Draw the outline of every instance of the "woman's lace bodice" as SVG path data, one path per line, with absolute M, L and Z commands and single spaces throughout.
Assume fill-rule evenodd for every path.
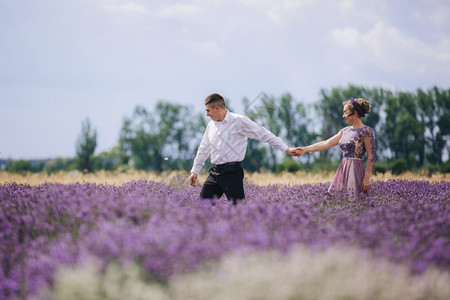
M 375 161 L 375 139 L 373 130 L 370 127 L 366 126 L 359 128 L 354 129 L 350 126 L 349 126 L 342 129 L 342 136 L 339 142 L 339 146 L 342 148 L 344 158 L 352 158 L 363 159 L 366 152 L 373 155 L 371 161 L 373 164 Z M 370 149 L 366 149 L 367 146 Z

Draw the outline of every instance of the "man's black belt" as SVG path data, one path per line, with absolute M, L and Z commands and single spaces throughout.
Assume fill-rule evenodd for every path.
M 220 168 L 230 166 L 239 165 L 242 163 L 240 162 L 227 162 L 229 163 L 220 164 L 216 164 L 215 167 L 219 167 Z
M 210 169 L 210 174 L 215 176 L 222 175 L 229 173 L 230 171 L 237 170 L 234 168 L 239 167 L 240 167 L 241 163 L 239 162 L 227 162 L 229 163 L 219 164 L 215 165 L 214 167 Z

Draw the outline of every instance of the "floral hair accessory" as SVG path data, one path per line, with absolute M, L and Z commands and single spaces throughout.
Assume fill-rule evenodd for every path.
M 354 98 L 350 98 L 350 100 L 352 103 L 354 107 L 358 113 L 361 117 L 364 117 L 365 115 L 362 110 L 358 103 L 356 102 Z

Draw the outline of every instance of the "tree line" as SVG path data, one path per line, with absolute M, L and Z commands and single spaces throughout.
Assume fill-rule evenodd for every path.
M 368 99 L 372 106 L 371 112 L 363 119 L 364 123 L 374 129 L 376 137 L 376 155 L 375 172 L 392 171 L 395 175 L 408 170 L 426 170 L 430 172 L 450 172 L 449 150 L 450 146 L 450 91 L 436 87 L 425 90 L 419 89 L 414 92 L 393 91 L 381 88 L 368 88 L 349 84 L 347 87 L 335 87 L 330 90 L 322 89 L 316 102 L 310 104 L 295 100 L 289 92 L 278 97 L 262 93 L 254 99 L 243 98 L 244 114 L 282 138 L 290 146 L 306 145 L 331 137 L 347 125 L 342 117 L 342 102 L 352 97 Z M 152 111 L 142 106 L 137 106 L 132 114 L 123 121 L 117 145 L 107 151 L 94 155 L 96 145 L 97 133 L 87 118 L 82 124 L 82 129 L 76 144 L 76 158 L 58 158 L 42 162 L 19 161 L 8 160 L 6 170 L 11 171 L 41 171 L 52 172 L 77 169 L 88 172 L 100 170 L 121 170 L 134 169 L 161 172 L 165 170 L 190 170 L 198 146 L 204 130 L 208 121 L 203 112 L 195 112 L 190 106 L 159 101 Z M 328 170 L 335 170 L 342 154 L 339 147 L 317 153 L 304 155 L 300 159 L 288 157 L 266 144 L 253 140 L 249 140 L 246 156 L 242 166 L 249 171 L 258 171 L 265 170 L 273 172 L 307 170 L 311 171 Z M 233 111 L 229 104 L 228 109 Z

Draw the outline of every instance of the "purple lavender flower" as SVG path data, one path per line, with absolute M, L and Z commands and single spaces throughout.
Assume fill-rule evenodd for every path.
M 26 298 L 37 293 L 39 289 L 53 284 L 55 272 L 60 266 L 79 264 L 93 255 L 106 267 L 112 261 L 122 264 L 132 261 L 138 262 L 145 272 L 146 279 L 164 282 L 173 275 L 194 271 L 207 261 L 215 261 L 232 252 L 250 250 L 275 250 L 285 253 L 295 245 L 302 244 L 314 249 L 325 249 L 331 245 L 355 246 L 409 267 L 412 273 L 420 274 L 431 265 L 449 271 L 450 263 L 450 182 L 436 182 L 392 180 L 385 182 L 375 182 L 370 191 L 361 201 L 350 201 L 345 193 L 327 193 L 328 184 L 310 184 L 294 186 L 272 185 L 263 187 L 246 183 L 246 200 L 235 207 L 219 199 L 215 206 L 198 198 L 199 188 L 178 189 L 157 182 L 134 181 L 118 186 L 95 184 L 46 184 L 35 186 L 12 184 L 0 185 L 0 299 Z

